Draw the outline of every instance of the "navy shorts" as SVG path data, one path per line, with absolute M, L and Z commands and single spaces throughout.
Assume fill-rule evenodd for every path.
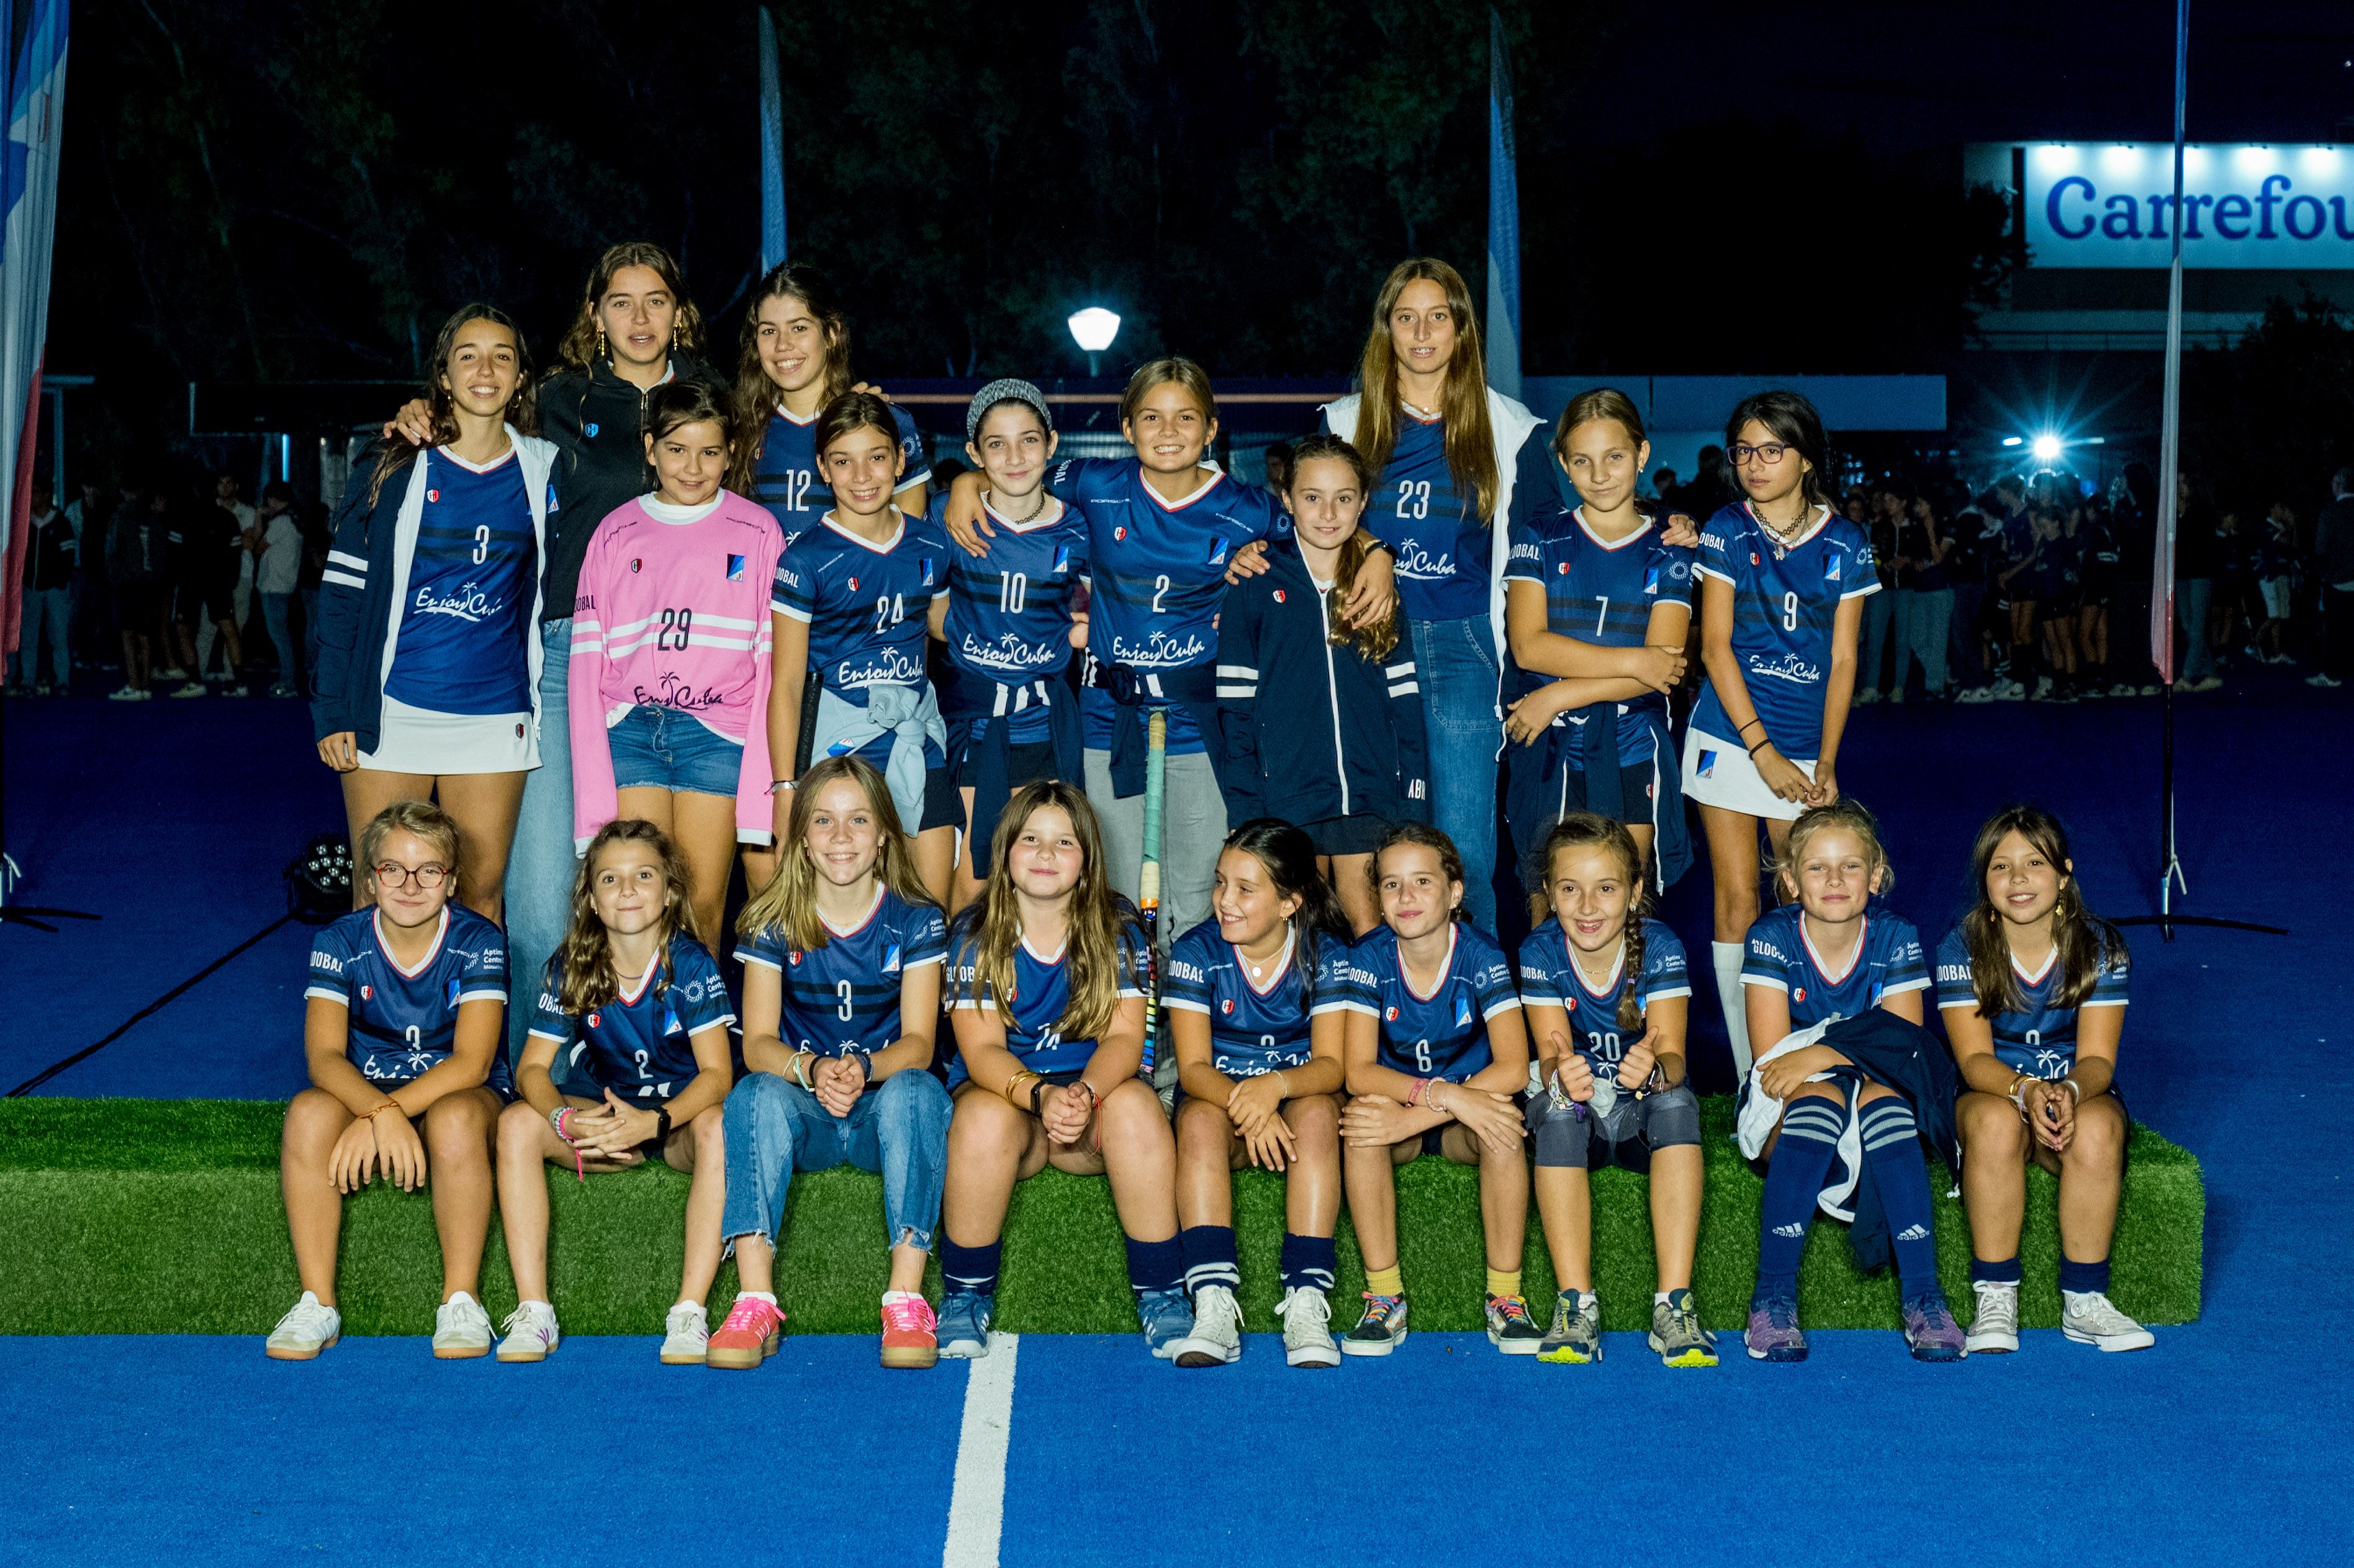
M 1324 819 L 1300 825 L 1320 855 L 1369 854 L 1375 852 L 1394 823 L 1387 818 L 1370 815 L 1350 815 Z
M 608 728 L 616 789 L 652 788 L 734 798 L 739 790 L 744 745 L 716 732 L 689 714 L 664 706 L 641 704 Z
M 1606 1127 L 1586 1103 L 1575 1102 L 1564 1108 L 1555 1108 L 1550 1091 L 1540 1091 L 1528 1103 L 1526 1120 L 1533 1143 L 1536 1166 L 1591 1170 L 1610 1166 L 1640 1173 L 1649 1171 L 1651 1151 L 1664 1148 L 1700 1144 L 1698 1100 L 1687 1083 L 1634 1098 L 1622 1092 Z

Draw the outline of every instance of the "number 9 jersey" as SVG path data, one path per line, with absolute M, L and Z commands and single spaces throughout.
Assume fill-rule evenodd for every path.
M 1835 620 L 1840 603 L 1880 590 L 1872 544 L 1861 527 L 1825 507 L 1794 543 L 1778 543 L 1745 503 L 1720 509 L 1703 530 L 1696 571 L 1731 587 L 1734 600 L 1730 645 L 1750 700 L 1774 747 L 1788 760 L 1811 762 L 1819 757 Z M 1705 683 L 1690 718 L 1692 728 L 1733 747 L 1737 729 L 1726 714 L 1712 683 Z
M 351 912 L 321 930 L 313 940 L 306 997 L 337 1002 L 348 1010 L 347 1057 L 371 1082 L 394 1086 L 409 1082 L 451 1057 L 458 1009 L 469 1001 L 507 999 L 506 940 L 495 924 L 453 902 L 444 906 L 431 948 L 415 969 L 403 969 L 384 944 L 376 910 L 372 906 Z M 502 1033 L 494 1045 L 487 1082 L 503 1098 L 513 1098 L 513 1082 Z

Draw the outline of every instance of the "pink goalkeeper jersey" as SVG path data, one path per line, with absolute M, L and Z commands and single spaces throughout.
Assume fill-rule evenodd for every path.
M 619 810 L 608 728 L 641 704 L 677 709 L 744 747 L 737 799 L 739 841 L 765 844 L 771 837 L 770 768 L 765 722 L 771 678 L 770 588 L 784 537 L 770 511 L 725 490 L 713 509 L 691 521 L 669 520 L 685 514 L 649 496 L 627 502 L 598 524 L 580 568 L 567 672 L 577 848 L 583 846 Z

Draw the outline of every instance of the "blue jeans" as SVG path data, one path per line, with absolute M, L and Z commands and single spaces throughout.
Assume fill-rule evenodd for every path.
M 549 961 L 566 936 L 578 860 L 574 848 L 574 811 L 567 693 L 572 621 L 567 617 L 543 624 L 544 663 L 540 681 L 539 768 L 527 773 L 507 870 L 504 901 L 511 979 L 511 1000 L 507 1013 L 510 1062 L 519 1064 Z M 559 1090 L 594 1094 L 593 1088 L 574 1088 L 561 1054 L 554 1070 Z
M 1500 679 L 1490 620 L 1482 616 L 1453 620 L 1408 622 L 1422 695 L 1429 756 L 1434 823 L 1456 843 L 1465 867 L 1465 912 L 1475 926 L 1491 932 L 1497 925 L 1493 881 L 1495 868 L 1498 758 L 1503 737 L 1496 712 Z
M 1926 695 L 1941 695 L 1947 678 L 1946 647 L 1954 602 L 1953 589 L 1899 590 L 1895 669 L 1891 692 L 1899 694 L 1904 690 L 1912 660 L 1917 658 L 1922 667 Z
M 753 1234 L 778 1244 L 793 1171 L 827 1170 L 844 1162 L 883 1174 L 886 1247 L 907 1242 L 926 1252 L 932 1250 L 942 1199 L 951 1101 L 945 1088 L 928 1071 L 911 1068 L 893 1075 L 862 1097 L 847 1118 L 836 1118 L 798 1085 L 778 1075 L 753 1072 L 736 1084 L 724 1107 L 726 1155 L 723 1235 L 730 1242 Z
M 1882 691 L 1884 661 L 1889 651 L 1898 604 L 1898 595 L 1884 586 L 1882 590 L 1866 598 L 1855 685 L 1856 690 Z M 1897 631 L 1895 640 L 1901 642 L 1903 632 Z
M 723 736 L 685 711 L 642 703 L 607 730 L 617 789 L 652 788 L 735 798 L 738 792 L 745 743 Z
M 41 679 L 41 652 L 45 647 L 50 652 L 49 665 L 55 684 L 61 692 L 70 684 L 72 667 L 69 641 L 71 598 L 69 588 L 27 589 L 21 601 L 20 652 L 7 656 L 12 684 L 20 678 L 26 684 L 38 684 Z
M 266 592 L 261 595 L 265 625 L 281 664 L 276 683 L 299 694 L 303 691 L 303 666 L 297 662 L 291 632 L 290 608 L 292 594 Z
M 2214 653 L 2209 638 L 2208 624 L 2213 599 L 2214 580 L 2207 578 L 2187 578 L 2178 584 L 2177 599 L 2178 620 L 2188 641 L 2181 673 L 2186 681 L 2201 679 L 2215 673 Z

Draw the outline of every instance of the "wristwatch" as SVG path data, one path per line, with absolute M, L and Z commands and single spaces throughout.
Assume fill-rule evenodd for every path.
M 657 1142 L 665 1143 L 673 1131 L 673 1118 L 666 1107 L 657 1107 L 658 1130 L 656 1137 Z

